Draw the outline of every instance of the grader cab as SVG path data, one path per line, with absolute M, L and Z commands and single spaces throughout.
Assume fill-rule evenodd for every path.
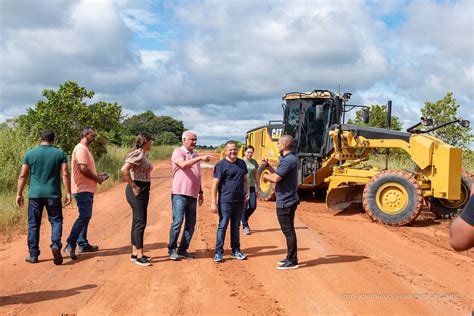
M 282 121 L 272 121 L 267 125 L 248 131 L 246 137 L 246 145 L 251 145 L 255 147 L 254 158 L 258 160 L 266 158 L 276 167 L 279 157 L 277 142 L 281 135 L 288 134 L 295 138 L 294 150 L 300 160 L 299 181 L 299 195 L 309 195 L 317 191 L 326 191 L 326 202 L 330 211 L 339 212 L 356 203 L 360 203 L 368 215 L 374 220 L 385 224 L 399 226 L 412 222 L 419 214 L 424 203 L 430 206 L 431 210 L 440 217 L 452 217 L 467 203 L 472 182 L 471 177 L 462 174 L 462 164 L 461 149 L 453 147 L 434 137 L 425 134 L 442 126 L 435 127 L 427 130 L 416 129 L 420 124 L 415 125 L 404 132 L 348 124 L 344 124 L 345 113 L 357 107 L 363 109 L 363 116 L 368 120 L 367 107 L 360 105 L 349 105 L 350 94 L 339 95 L 326 90 L 316 90 L 308 93 L 289 93 L 282 97 L 285 102 L 282 106 L 284 113 Z M 361 162 L 367 161 L 373 151 L 395 149 L 404 151 L 415 165 L 414 171 L 382 169 L 360 165 Z M 270 172 L 267 168 L 261 167 L 258 171 L 258 192 L 261 199 L 269 200 L 274 198 L 274 186 L 263 179 L 263 174 Z M 458 123 L 465 127 L 470 126 L 468 121 L 460 120 L 448 123 Z M 391 108 L 390 100 L 387 108 Z

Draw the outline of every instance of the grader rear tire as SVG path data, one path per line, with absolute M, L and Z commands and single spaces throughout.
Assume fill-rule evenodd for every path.
M 412 175 L 406 172 L 400 171 L 394 171 L 388 170 L 381 172 L 371 179 L 371 180 L 365 187 L 363 194 L 363 206 L 366 212 L 372 220 L 394 226 L 401 226 L 412 222 L 420 214 L 422 205 L 422 193 L 420 187 Z
M 458 215 L 466 203 L 468 202 L 472 186 L 472 182 L 471 178 L 467 175 L 463 174 L 461 178 L 461 195 L 459 200 L 451 200 L 436 198 L 431 198 L 430 201 L 431 206 L 430 208 L 431 212 L 435 214 L 438 218 L 443 219 L 451 219 Z
M 256 179 L 257 177 L 258 184 L 257 182 L 258 194 L 260 200 L 271 201 L 275 200 L 275 184 L 265 180 L 263 177 L 264 174 L 271 174 L 271 172 L 269 168 L 265 166 L 260 166 L 257 170 Z

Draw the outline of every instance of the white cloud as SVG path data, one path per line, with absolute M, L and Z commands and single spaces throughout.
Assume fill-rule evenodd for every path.
M 120 103 L 129 114 L 151 109 L 160 114 L 176 117 L 209 139 L 243 135 L 245 130 L 281 117 L 280 96 L 289 91 L 309 91 L 315 89 L 326 89 L 353 92 L 353 103 L 383 104 L 389 99 L 393 100 L 395 113 L 408 125 L 417 120 L 422 102 L 439 100 L 448 91 L 453 91 L 461 106 L 460 113 L 474 121 L 468 107 L 474 98 L 474 5 L 473 1 L 445 2 L 422 1 L 408 2 L 391 1 L 366 4 L 358 1 L 222 1 L 212 0 L 196 2 L 156 3 L 151 1 L 111 0 L 98 1 L 84 0 L 76 3 L 68 1 L 5 1 L 0 1 L 0 67 L 0 117 L 13 117 L 38 100 L 42 89 L 55 87 L 67 80 L 74 80 L 97 93 L 95 97 Z M 136 40 L 149 38 L 167 43 L 166 47 L 140 48 Z M 400 15 L 397 28 L 386 27 L 380 16 Z

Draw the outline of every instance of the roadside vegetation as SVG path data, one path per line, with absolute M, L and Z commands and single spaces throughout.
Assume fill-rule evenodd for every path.
M 112 177 L 102 185 L 98 186 L 99 192 L 106 190 L 121 180 L 119 171 L 127 154 L 131 149 L 134 138 L 139 133 L 150 133 L 155 141 L 155 145 L 150 153 L 150 160 L 160 160 L 171 156 L 172 150 L 176 147 L 185 128 L 182 122 L 167 116 L 156 116 L 151 110 L 129 117 L 122 116 L 122 109 L 118 104 L 101 101 L 89 105 L 84 101 L 92 98 L 94 93 L 72 81 L 69 81 L 60 86 L 58 90 L 44 90 L 42 94 L 44 98 L 38 102 L 24 114 L 0 124 L 0 155 L 1 163 L 0 182 L 0 234 L 10 238 L 16 230 L 26 231 L 27 211 L 27 205 L 20 209 L 16 207 L 15 203 L 17 180 L 21 167 L 24 154 L 39 143 L 39 134 L 41 130 L 52 129 L 56 135 L 55 145 L 63 150 L 70 156 L 73 148 L 79 141 L 79 129 L 83 126 L 92 126 L 96 132 L 96 141 L 92 144 L 91 149 L 96 161 L 97 170 L 108 172 Z M 24 197 L 27 198 L 28 186 L 24 190 Z

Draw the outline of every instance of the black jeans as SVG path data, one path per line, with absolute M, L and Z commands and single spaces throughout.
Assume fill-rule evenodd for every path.
M 287 246 L 287 259 L 296 265 L 298 263 L 297 254 L 297 239 L 295 230 L 294 226 L 294 222 L 295 212 L 297 207 L 297 203 L 289 207 L 283 208 L 277 208 L 277 215 L 280 226 L 282 231 L 286 238 Z
M 250 187 L 250 198 L 248 203 L 247 204 L 243 213 L 242 220 L 242 226 L 245 227 L 249 227 L 248 221 L 250 217 L 256 209 L 257 206 L 256 191 L 255 187 Z
M 125 193 L 126 193 L 126 198 L 132 209 L 132 213 L 131 238 L 131 244 L 138 249 L 142 249 L 143 245 L 144 233 L 147 221 L 147 209 L 149 200 L 150 182 L 133 181 L 140 187 L 140 192 L 138 196 L 135 195 L 130 185 L 127 185 Z

